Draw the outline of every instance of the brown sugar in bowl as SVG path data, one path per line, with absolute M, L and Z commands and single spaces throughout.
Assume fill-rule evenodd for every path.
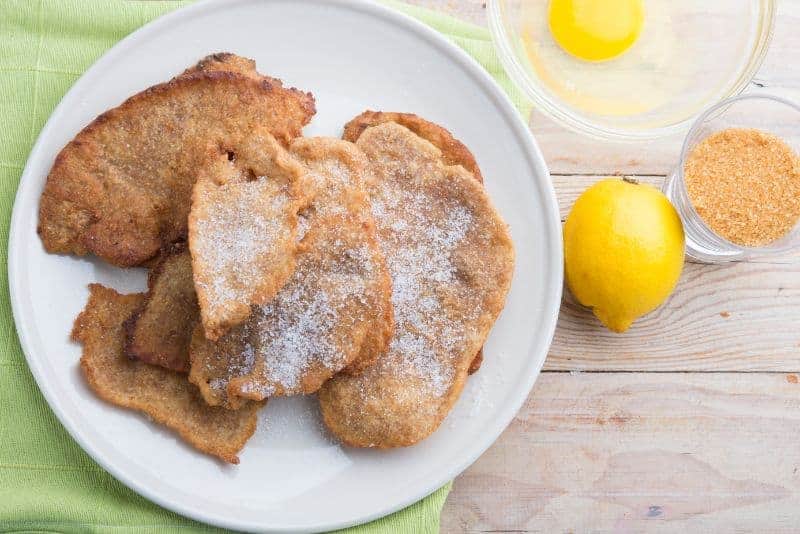
M 762 246 L 778 240 L 790 232 L 800 218 L 800 158 L 785 141 L 774 135 L 754 128 L 730 128 L 712 134 L 694 146 L 684 164 L 684 177 L 690 200 L 700 216 L 712 230 L 731 242 L 748 247 Z
M 688 133 L 683 146 L 679 163 L 665 181 L 663 190 L 681 216 L 686 237 L 686 255 L 692 259 L 707 263 L 718 263 L 747 260 L 751 257 L 782 254 L 800 246 L 800 105 L 786 99 L 766 94 L 746 94 L 722 101 L 702 113 Z

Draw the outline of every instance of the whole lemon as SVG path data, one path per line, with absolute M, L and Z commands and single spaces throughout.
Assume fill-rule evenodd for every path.
M 679 216 L 667 198 L 655 188 L 629 179 L 607 178 L 590 187 L 578 198 L 567 219 L 564 228 L 565 268 L 568 287 L 581 304 L 591 308 L 600 321 L 613 332 L 624 332 L 634 320 L 658 307 L 672 292 L 679 278 L 684 260 L 684 232 Z

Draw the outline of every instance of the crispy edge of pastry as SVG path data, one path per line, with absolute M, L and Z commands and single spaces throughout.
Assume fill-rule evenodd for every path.
M 232 412 L 206 405 L 196 390 L 183 375 L 141 362 L 127 360 L 122 351 L 123 338 L 122 319 L 139 305 L 144 297 L 140 294 L 123 295 L 99 284 L 89 284 L 90 296 L 86 307 L 76 318 L 70 338 L 83 345 L 80 367 L 90 387 L 98 397 L 112 404 L 145 413 L 156 422 L 173 430 L 190 445 L 203 452 L 233 464 L 240 463 L 237 454 L 256 430 L 258 409 L 264 403 L 256 403 L 241 412 Z M 126 383 L 120 388 L 115 382 L 119 373 L 132 373 L 145 379 L 140 384 Z M 136 394 L 149 387 L 149 395 L 164 402 L 169 398 L 175 402 L 158 404 L 146 400 Z M 235 421 L 227 436 L 213 436 L 225 422 Z
M 478 181 L 482 183 L 483 178 L 474 156 L 464 144 L 453 136 L 447 129 L 411 113 L 371 111 L 367 110 L 352 119 L 345 125 L 342 138 L 355 143 L 366 128 L 387 122 L 394 122 L 405 127 L 437 147 L 443 154 L 443 160 L 446 165 L 460 165 L 475 176 Z
M 252 59 L 234 54 L 229 52 L 216 52 L 208 55 L 199 60 L 196 64 L 183 71 L 178 77 L 190 75 L 199 72 L 208 72 L 219 71 L 236 72 L 256 79 L 265 78 L 272 80 L 276 79 L 259 74 L 256 67 L 256 62 Z
M 119 105 L 103 112 L 81 130 L 58 154 L 48 174 L 45 187 L 40 198 L 37 227 L 37 233 L 48 253 L 85 255 L 93 254 L 118 267 L 131 267 L 147 262 L 167 243 L 163 242 L 159 245 L 154 241 L 157 237 L 163 240 L 164 236 L 152 236 L 148 248 L 130 243 L 111 245 L 104 239 L 99 239 L 92 227 L 98 222 L 96 216 L 83 205 L 60 192 L 63 186 L 62 182 L 77 172 L 76 165 L 80 166 L 83 151 L 91 150 L 95 142 L 96 131 L 113 121 L 123 122 L 126 114 L 139 107 L 140 103 L 158 95 L 171 94 L 194 90 L 205 84 L 224 83 L 239 79 L 248 90 L 272 96 L 281 91 L 298 105 L 294 111 L 303 114 L 296 127 L 282 132 L 272 131 L 273 135 L 285 146 L 294 138 L 301 135 L 301 130 L 316 112 L 314 97 L 310 92 L 306 93 L 294 88 L 284 88 L 280 80 L 262 75 L 243 73 L 241 66 L 226 70 L 222 67 L 226 61 L 204 59 L 199 64 L 167 82 L 155 85 L 131 96 Z M 223 53 L 216 55 L 230 58 L 231 54 Z M 283 106 L 286 112 L 289 107 L 284 100 Z
M 483 359 L 483 348 L 480 348 L 473 359 L 470 364 L 468 370 L 468 374 L 471 375 L 478 371 L 480 369 Z
M 160 282 L 171 282 L 163 278 L 169 276 L 168 263 L 180 255 L 188 254 L 188 244 L 183 242 L 174 244 L 158 256 L 158 261 L 151 269 L 148 274 L 148 290 L 141 305 L 123 324 L 126 336 L 124 348 L 126 354 L 129 358 L 134 359 L 183 373 L 189 373 L 189 346 L 194 326 L 199 320 L 199 309 L 194 291 L 193 279 L 189 279 L 189 288 L 194 296 L 194 315 L 183 326 L 187 330 L 186 335 L 185 352 L 183 360 L 167 353 L 173 350 L 162 345 L 154 345 L 145 342 L 141 337 L 153 334 L 141 330 L 147 327 L 143 323 L 148 313 L 154 311 L 155 299 L 163 296 L 158 293 Z M 172 320 L 172 317 L 166 317 L 165 320 Z M 167 295 L 172 299 L 173 295 Z
M 479 182 L 483 184 L 483 176 L 473 154 L 463 143 L 454 137 L 450 131 L 445 128 L 411 113 L 371 111 L 367 110 L 352 119 L 345 125 L 342 138 L 354 143 L 368 127 L 388 122 L 394 122 L 407 128 L 436 147 L 442 152 L 443 160 L 446 165 L 460 165 L 472 174 Z M 469 367 L 469 374 L 473 374 L 480 369 L 483 359 L 483 347 L 476 354 Z M 362 367 L 356 366 L 354 374 L 361 372 L 371 364 Z M 386 348 L 391 338 L 391 331 L 385 345 Z

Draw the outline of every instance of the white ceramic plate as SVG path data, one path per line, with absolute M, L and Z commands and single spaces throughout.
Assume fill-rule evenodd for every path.
M 236 0 L 200 3 L 160 18 L 122 41 L 90 68 L 66 95 L 43 130 L 27 162 L 14 207 L 9 248 L 10 291 L 17 328 L 30 367 L 47 401 L 68 431 L 99 464 L 138 493 L 178 513 L 219 526 L 248 530 L 303 531 L 326 530 L 368 521 L 401 508 L 429 494 L 465 469 L 499 436 L 525 400 L 543 364 L 555 326 L 562 285 L 562 256 L 558 208 L 545 163 L 527 128 L 500 88 L 472 59 L 423 24 L 374 4 L 325 0 Z M 56 154 L 91 118 L 145 87 L 166 80 L 209 53 L 224 50 L 255 58 L 260 70 L 315 94 L 318 112 L 305 134 L 339 136 L 344 123 L 365 109 L 411 111 L 447 127 L 473 151 L 485 177 L 487 190 L 511 228 L 517 252 L 516 271 L 508 302 L 487 343 L 483 368 L 472 377 L 453 412 L 433 436 L 414 447 L 386 452 L 343 448 L 327 435 L 318 418 L 315 398 L 274 400 L 264 411 L 258 432 L 244 448 L 239 466 L 227 466 L 196 452 L 142 416 L 101 402 L 87 389 L 77 366 L 81 349 L 67 339 L 73 320 L 87 301 L 87 284 L 96 281 L 127 292 L 144 289 L 144 271 L 114 269 L 96 260 L 45 254 L 36 232 L 38 197 Z

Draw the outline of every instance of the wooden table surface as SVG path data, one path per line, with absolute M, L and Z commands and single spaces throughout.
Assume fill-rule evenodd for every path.
M 676 291 L 667 303 L 621 335 L 609 333 L 566 292 L 554 340 L 542 374 L 523 408 L 497 442 L 472 466 L 457 479 L 442 516 L 442 532 L 491 532 L 800 531 L 800 253 L 767 260 L 716 266 L 687 263 Z M 658 186 L 677 160 L 682 136 L 636 145 L 601 142 L 570 133 L 534 111 L 530 125 L 551 170 L 563 217 L 578 194 L 593 182 L 609 174 L 627 173 Z M 780 2 L 773 42 L 768 56 L 750 89 L 800 97 L 800 0 Z M 485 5 L 481 0 L 413 0 L 485 26 Z

